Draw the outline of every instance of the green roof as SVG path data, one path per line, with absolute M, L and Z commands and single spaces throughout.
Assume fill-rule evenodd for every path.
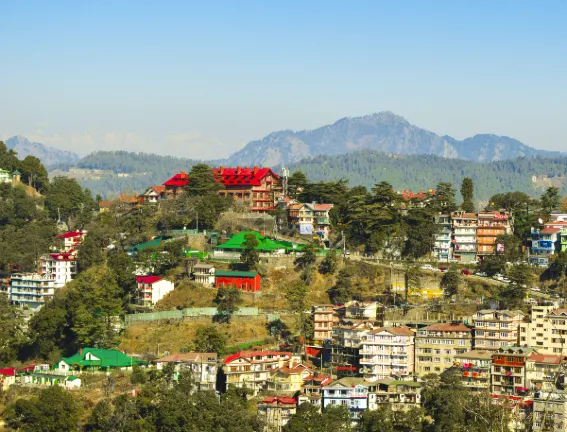
M 79 378 L 73 375 L 71 375 L 67 377 L 67 381 L 74 381 L 78 379 Z
M 21 173 L 17 170 L 16 170 L 11 174 L 17 175 L 21 175 Z
M 242 245 L 245 243 L 247 234 L 253 234 L 258 241 L 258 245 L 255 248 L 255 250 L 269 252 L 279 250 L 293 251 L 294 250 L 298 251 L 303 249 L 305 245 L 297 244 L 287 241 L 276 240 L 263 236 L 259 232 L 253 231 L 242 231 L 231 238 L 224 244 L 216 246 L 215 249 L 242 250 L 246 248 Z
M 63 361 L 71 366 L 77 365 L 81 367 L 95 367 L 108 368 L 127 367 L 136 364 L 144 364 L 145 362 L 130 357 L 120 351 L 94 348 L 84 348 L 81 352 L 77 353 L 70 357 L 62 357 L 59 362 Z M 87 360 L 86 358 L 89 353 L 93 356 L 100 360 Z
M 159 236 L 147 242 L 138 244 L 126 249 L 128 251 L 134 252 L 138 252 L 148 248 L 156 248 L 162 246 L 162 244 L 170 239 L 170 237 L 163 236 Z
M 215 276 L 219 276 L 230 277 L 232 276 L 237 277 L 254 277 L 259 273 L 247 271 L 215 271 Z

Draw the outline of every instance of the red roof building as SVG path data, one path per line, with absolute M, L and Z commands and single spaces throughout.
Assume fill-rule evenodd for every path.
M 69 252 L 71 249 L 75 249 L 81 245 L 84 238 L 87 233 L 86 231 L 70 231 L 61 234 L 57 236 L 58 240 L 62 241 L 62 248 L 65 252 Z
M 147 276 L 140 276 L 136 277 L 137 289 L 137 296 L 132 300 L 135 305 L 147 308 L 151 308 L 169 292 L 174 290 L 174 283 L 166 280 L 158 276 L 149 275 Z
M 233 271 L 223 271 L 217 270 L 215 273 L 215 286 L 217 289 L 221 287 L 229 287 L 248 292 L 256 292 L 261 290 L 261 278 L 259 274 L 255 272 Z

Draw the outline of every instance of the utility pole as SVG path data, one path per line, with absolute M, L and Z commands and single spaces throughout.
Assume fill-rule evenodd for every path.
M 197 210 L 196 215 L 196 229 L 198 235 L 199 229 L 199 215 Z
M 341 235 L 343 243 L 343 258 L 346 258 L 346 240 L 344 235 L 344 231 L 341 230 Z

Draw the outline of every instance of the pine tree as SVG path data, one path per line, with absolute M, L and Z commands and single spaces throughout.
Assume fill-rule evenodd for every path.
M 461 193 L 463 200 L 461 207 L 463 211 L 471 213 L 475 211 L 473 200 L 474 194 L 474 187 L 473 182 L 471 178 L 466 177 L 463 180 L 461 187 Z

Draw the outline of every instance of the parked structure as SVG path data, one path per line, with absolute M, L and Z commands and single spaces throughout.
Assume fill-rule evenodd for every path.
M 298 364 L 291 367 L 283 366 L 275 370 L 267 380 L 267 390 L 281 394 L 293 395 L 302 390 L 304 379 L 312 375 L 312 371 L 308 368 L 301 364 Z
M 532 429 L 533 432 L 545 431 L 562 432 L 567 429 L 567 393 L 563 390 L 554 390 L 550 392 L 538 392 L 534 395 L 533 402 Z
M 314 341 L 320 344 L 326 341 L 331 341 L 333 336 L 333 328 L 340 323 L 338 315 L 335 311 L 333 305 L 314 305 L 312 308 L 312 314 L 314 326 Z
M 58 235 L 57 238 L 62 243 L 60 252 L 70 252 L 76 249 L 81 246 L 84 239 L 88 231 L 70 231 Z
M 549 392 L 556 389 L 556 384 L 560 381 L 566 361 L 566 357 L 562 355 L 538 354 L 534 352 L 527 358 L 526 365 L 526 369 L 528 385 L 527 387 L 533 390 Z
M 512 234 L 512 226 L 513 226 L 511 214 L 509 212 L 502 210 L 478 212 L 478 226 L 477 230 L 478 252 L 478 256 L 482 258 L 496 253 L 498 247 L 503 248 L 503 245 L 497 245 L 496 239 L 500 235 Z
M 546 267 L 549 265 L 551 257 L 555 254 L 556 251 L 561 250 L 561 234 L 564 228 L 556 227 L 546 224 L 542 230 L 531 228 L 531 242 L 529 262 L 533 265 Z
M 170 194 L 165 185 L 157 185 L 155 186 L 151 186 L 141 195 L 141 199 L 143 203 L 155 204 L 160 200 Z
M 146 364 L 146 362 L 130 357 L 120 351 L 95 348 L 82 348 L 74 355 L 70 357 L 62 357 L 56 365 L 57 370 L 64 373 L 72 371 L 75 373 L 80 373 L 84 371 L 107 371 L 113 369 L 129 370 L 135 365 L 141 365 Z
M 157 370 L 162 370 L 165 365 L 170 364 L 174 364 L 177 375 L 182 371 L 190 371 L 194 381 L 199 391 L 210 390 L 215 390 L 217 379 L 217 353 L 194 353 L 183 353 L 168 355 L 156 360 L 156 366 Z
M 62 287 L 73 279 L 77 272 L 77 267 L 76 254 L 73 250 L 72 252 L 54 253 L 41 256 L 39 260 L 39 274 L 54 278 L 56 288 Z
M 387 403 L 394 411 L 399 410 L 404 410 L 413 407 L 419 406 L 421 402 L 421 383 L 411 380 L 402 380 L 384 379 L 377 382 L 376 390 L 368 393 L 368 410 L 375 410 Z
M 323 411 L 332 406 L 346 406 L 350 413 L 353 422 L 357 422 L 364 411 L 368 410 L 368 397 L 370 384 L 361 378 L 342 378 L 332 382 L 323 388 Z
M 474 328 L 475 332 L 474 337 L 474 347 L 481 350 L 490 349 L 494 350 L 501 347 L 514 346 L 518 346 L 520 341 L 520 325 L 523 321 L 524 317 L 524 313 L 519 310 L 510 311 L 506 310 L 499 311 L 490 309 L 488 310 L 479 310 L 473 317 Z
M 378 307 L 378 303 L 374 301 L 361 301 L 353 300 L 355 301 L 350 301 L 345 304 L 345 314 L 344 316 L 345 320 L 358 320 L 371 321 L 376 320 L 377 316 Z
M 174 290 L 174 283 L 166 280 L 158 276 L 136 276 L 137 290 L 137 296 L 134 303 L 139 306 L 151 308 L 168 293 Z

